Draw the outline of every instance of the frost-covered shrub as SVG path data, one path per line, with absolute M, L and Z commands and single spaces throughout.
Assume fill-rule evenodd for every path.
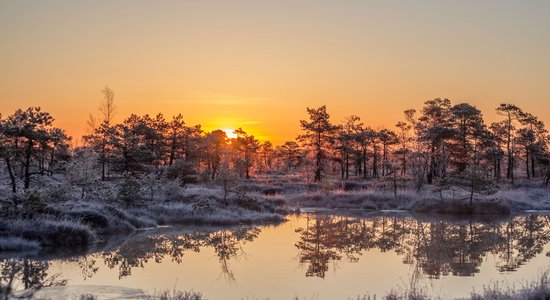
M 250 196 L 244 191 L 241 190 L 236 193 L 235 197 L 231 199 L 231 203 L 249 210 L 256 211 L 262 211 L 262 206 L 259 202 L 259 201 Z
M 89 202 L 94 201 L 107 203 L 111 203 L 117 200 L 118 192 L 117 185 L 113 182 L 105 182 L 99 181 L 94 183 L 94 185 L 89 187 L 84 190 L 86 190 L 84 199 Z
M 9 197 L 4 198 L 0 202 L 0 217 L 6 218 L 19 215 L 20 212 L 18 206 L 21 201 L 22 195 L 20 194 L 10 194 Z
M 215 205 L 212 204 L 209 200 L 205 199 L 202 199 L 192 204 L 192 210 L 198 213 L 211 213 L 214 211 Z
M 183 201 L 190 203 L 202 200 L 203 199 L 211 200 L 215 200 L 220 199 L 222 192 L 219 187 L 211 187 L 196 185 L 191 185 L 186 187 L 183 191 Z
M 179 180 L 183 184 L 191 184 L 199 182 L 199 176 L 195 170 L 195 167 L 190 163 L 183 161 L 176 161 L 176 163 L 167 169 L 167 178 L 173 180 Z
M 118 200 L 124 205 L 128 207 L 137 206 L 141 206 L 142 204 L 141 190 L 141 186 L 139 182 L 132 176 L 125 176 L 121 182 L 118 191 Z
M 62 182 L 57 182 L 55 183 L 43 188 L 41 191 L 44 198 L 47 199 L 48 203 L 70 201 L 73 196 L 74 188 L 70 184 Z
M 37 214 L 43 213 L 47 206 L 47 204 L 42 194 L 37 190 L 33 189 L 26 192 L 22 198 L 21 205 L 21 212 L 23 216 L 31 217 Z
M 183 190 L 179 183 L 174 181 L 168 181 L 163 184 L 162 189 L 163 196 L 165 201 L 181 201 L 183 197 Z

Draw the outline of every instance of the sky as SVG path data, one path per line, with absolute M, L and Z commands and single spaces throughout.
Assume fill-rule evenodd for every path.
M 501 102 L 512 102 L 550 124 L 550 1 L 509 1 L 505 0 L 461 1 L 274 0 L 126 1 L 54 1 L 0 0 L 0 113 L 5 116 L 20 108 L 39 106 L 53 115 L 57 127 L 64 128 L 77 139 L 86 132 L 86 121 L 90 114 L 97 114 L 103 87 L 108 86 L 115 91 L 116 121 L 121 121 L 131 113 L 155 115 L 160 112 L 168 118 L 181 112 L 188 124 L 202 124 L 205 130 L 242 128 L 253 135 L 279 143 L 295 138 L 300 132 L 299 120 L 307 117 L 306 107 L 326 106 L 335 124 L 352 114 L 360 116 L 364 123 L 376 128 L 394 128 L 395 123 L 403 119 L 403 111 L 410 108 L 420 109 L 424 101 L 438 97 L 451 99 L 453 103 L 468 102 L 480 108 L 489 122 L 500 118 L 493 109 Z

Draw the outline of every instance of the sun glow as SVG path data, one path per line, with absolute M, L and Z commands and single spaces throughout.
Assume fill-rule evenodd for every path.
M 227 137 L 232 139 L 237 138 L 237 134 L 234 133 L 235 130 L 233 129 L 229 129 L 225 128 L 220 130 L 224 131 L 226 133 Z

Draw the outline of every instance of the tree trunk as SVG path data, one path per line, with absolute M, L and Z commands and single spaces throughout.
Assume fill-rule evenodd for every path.
M 106 151 L 105 141 L 103 139 L 103 142 L 101 154 L 102 172 L 102 181 L 105 181 L 106 179 L 106 175 L 105 177 L 106 171 L 106 153 L 105 155 Z
M 250 179 L 249 171 L 250 167 L 249 164 L 248 159 L 246 159 L 245 168 L 245 173 L 247 181 L 249 179 Z
M 172 144 L 170 150 L 169 162 L 169 166 L 172 166 L 174 161 L 175 155 L 175 142 L 173 139 Z
M 32 153 L 33 142 L 29 139 L 26 152 L 25 154 L 24 173 L 24 189 L 28 189 L 30 185 L 30 175 L 31 177 L 30 170 L 30 165 Z
M 507 155 L 508 159 L 507 174 L 507 179 L 509 179 L 513 176 L 512 172 L 513 166 L 512 168 L 513 163 L 512 162 L 511 143 L 511 128 L 512 122 L 510 113 L 508 113 L 508 121 L 507 140 Z
M 406 151 L 404 146 L 402 149 L 403 152 L 402 157 L 402 176 L 406 175 L 406 162 L 407 164 Z
M 349 154 L 350 153 L 346 152 L 345 165 L 346 180 L 347 179 L 349 179 Z
M 372 164 L 372 178 L 378 178 L 378 156 L 376 146 L 376 144 L 375 143 L 372 149 L 373 153 Z
M 498 181 L 501 177 L 501 170 L 502 160 L 500 156 L 497 159 L 497 179 Z
M 383 144 L 383 154 L 382 171 L 382 176 L 383 178 L 386 174 L 386 169 L 387 153 L 387 146 L 384 142 Z
M 531 174 L 533 178 L 536 177 L 535 168 L 535 159 L 534 155 L 531 155 L 531 170 L 532 168 Z
M 12 170 L 11 163 L 11 162 L 9 158 L 10 157 L 6 157 L 5 159 L 9 175 L 12 189 L 13 194 L 14 193 L 16 193 L 16 180 Z
M 55 150 L 57 146 L 56 144 L 53 144 L 50 156 L 50 160 L 48 166 L 48 170 L 50 175 L 54 174 L 53 173 L 53 167 L 55 154 Z
M 526 168 L 526 173 L 527 179 L 530 179 L 531 175 L 530 177 L 530 167 L 529 162 L 530 158 L 529 156 L 529 152 L 526 148 L 526 156 L 525 160 Z
M 367 152 L 366 147 L 367 146 L 363 147 L 363 156 L 362 160 L 363 166 L 363 179 L 367 179 Z
M 316 158 L 316 167 L 314 181 L 318 182 L 321 181 L 321 176 L 322 168 L 321 166 L 322 162 L 322 158 L 321 139 L 321 132 L 317 133 Z
M 434 175 L 436 162 L 435 161 L 435 147 L 432 143 L 431 152 L 430 165 L 427 176 L 427 180 L 428 184 L 432 184 Z
M 472 180 L 471 184 L 470 195 L 469 203 L 470 211 L 474 210 L 473 209 L 473 204 L 474 188 L 474 184 L 475 184 L 473 180 Z

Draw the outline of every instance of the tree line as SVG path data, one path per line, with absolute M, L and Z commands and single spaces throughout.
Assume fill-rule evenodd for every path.
M 395 130 L 385 128 L 377 130 L 363 124 L 358 116 L 352 115 L 341 124 L 332 124 L 325 105 L 318 108 L 308 108 L 309 120 L 301 120 L 301 126 L 304 133 L 297 138 L 309 153 L 309 157 L 314 161 L 314 180 L 321 181 L 323 174 L 329 175 L 338 165 L 341 178 L 360 177 L 364 179 L 396 176 L 412 178 L 418 185 L 440 183 L 446 180 L 470 178 L 499 181 L 505 178 L 513 184 L 521 168 L 526 179 L 542 177 L 547 185 L 550 179 L 550 154 L 548 144 L 550 137 L 544 123 L 535 116 L 524 111 L 514 104 L 500 104 L 495 110 L 503 119 L 489 124 L 485 123 L 481 111 L 471 104 L 463 103 L 452 105 L 450 100 L 437 98 L 425 102 L 423 107 L 418 113 L 415 109 L 404 110 L 404 120 L 396 123 Z
M 495 110 L 503 119 L 489 124 L 485 123 L 481 111 L 471 104 L 461 103 L 454 105 L 447 99 L 427 100 L 420 111 L 409 109 L 404 112 L 404 119 L 396 123 L 394 130 L 387 128 L 377 130 L 364 124 L 358 116 L 352 115 L 339 124 L 333 123 L 326 107 L 307 108 L 308 118 L 299 122 L 303 133 L 295 139 L 276 146 L 268 141 L 260 142 L 257 138 L 240 128 L 235 130 L 236 138 L 229 138 L 223 130 L 204 131 L 200 125 L 187 125 L 181 113 L 167 120 L 162 114 L 137 116 L 133 114 L 119 123 L 114 123 L 114 91 L 105 87 L 99 117 L 89 117 L 90 132 L 83 137 L 84 145 L 71 148 L 71 139 L 63 130 L 53 126 L 53 116 L 37 107 L 20 110 L 5 118 L 0 117 L 0 154 L 9 186 L 14 194 L 21 187 L 28 190 L 34 177 L 40 175 L 66 174 L 71 164 L 81 166 L 75 184 L 96 180 L 107 181 L 129 175 L 138 178 L 151 175 L 160 178 L 178 179 L 185 183 L 226 180 L 239 177 L 247 179 L 256 174 L 307 172 L 316 183 L 334 175 L 346 180 L 389 178 L 413 181 L 419 190 L 424 184 L 467 184 L 473 191 L 486 182 L 508 181 L 513 184 L 516 178 L 542 178 L 546 185 L 550 180 L 550 156 L 548 131 L 541 120 L 513 104 L 501 104 Z

